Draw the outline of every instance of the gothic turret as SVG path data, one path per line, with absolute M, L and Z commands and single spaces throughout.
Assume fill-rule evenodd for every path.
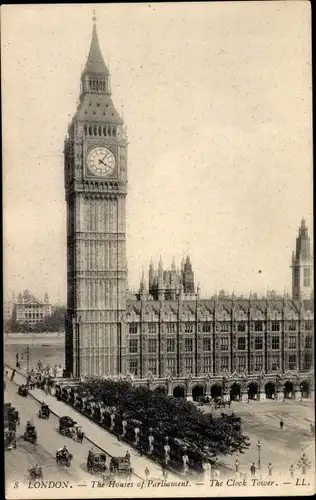
M 148 275 L 149 279 L 149 288 L 151 288 L 153 286 L 154 282 L 154 273 L 155 275 L 153 260 L 151 259 L 149 266 L 149 271 Z
M 189 256 L 187 256 L 184 266 L 183 271 L 183 280 L 184 294 L 193 294 L 195 293 L 194 280 L 194 273 L 193 273 L 191 261 Z
M 310 238 L 308 234 L 308 230 L 304 219 L 302 219 L 299 229 L 298 237 L 296 239 L 296 248 L 292 255 L 292 295 L 294 299 L 310 299 L 313 291 L 313 259 L 312 259 Z

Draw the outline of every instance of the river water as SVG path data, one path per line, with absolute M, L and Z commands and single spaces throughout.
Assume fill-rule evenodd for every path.
M 26 353 L 27 345 L 29 348 L 29 364 L 30 368 L 35 368 L 39 360 L 45 365 L 50 364 L 51 366 L 60 365 L 65 366 L 65 342 L 63 334 L 16 334 L 4 335 L 4 358 L 6 362 L 15 366 L 16 359 L 16 355 L 18 352 L 22 370 L 26 365 Z

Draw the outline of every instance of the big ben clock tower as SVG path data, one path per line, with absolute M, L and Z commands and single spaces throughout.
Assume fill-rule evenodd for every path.
M 96 27 L 96 20 L 94 16 L 91 46 L 85 68 L 81 77 L 81 89 L 78 107 L 69 127 L 64 146 L 65 174 L 65 187 L 67 207 L 67 306 L 66 329 L 66 371 L 77 377 L 88 375 L 110 375 L 125 372 L 125 332 L 122 324 L 126 307 L 127 268 L 126 263 L 126 209 L 125 205 L 127 188 L 127 141 L 123 126 L 123 121 L 114 107 L 111 96 L 109 71 L 104 62 L 99 45 Z

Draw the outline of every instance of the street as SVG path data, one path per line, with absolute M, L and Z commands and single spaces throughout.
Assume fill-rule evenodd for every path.
M 18 481 L 23 483 L 27 481 L 28 477 L 28 466 L 34 466 L 36 463 L 42 466 L 44 480 L 71 480 L 95 479 L 95 476 L 87 473 L 86 466 L 87 457 L 91 444 L 85 440 L 82 445 L 68 438 L 61 436 L 58 431 L 58 418 L 51 413 L 49 420 L 43 420 L 38 418 L 39 404 L 31 397 L 23 398 L 17 394 L 17 385 L 7 379 L 4 397 L 5 402 L 9 402 L 19 410 L 21 423 L 17 430 L 17 448 L 5 452 L 5 470 L 7 483 Z M 73 454 L 73 459 L 69 469 L 56 464 L 55 455 L 57 449 L 66 445 L 71 454 Z M 36 445 L 24 441 L 23 436 L 27 420 L 32 420 L 37 429 L 38 437 L 38 441 Z
M 224 412 L 229 414 L 233 412 L 242 419 L 242 432 L 250 438 L 250 448 L 243 454 L 239 454 L 238 458 L 240 462 L 240 472 L 249 473 L 249 469 L 253 461 L 257 466 L 258 460 L 258 451 L 257 444 L 260 439 L 260 446 L 261 469 L 265 474 L 270 461 L 273 465 L 273 474 L 281 471 L 287 473 L 291 464 L 296 464 L 304 452 L 308 453 L 309 459 L 315 463 L 314 459 L 315 449 L 314 439 L 311 434 L 310 423 L 314 421 L 314 405 L 312 401 L 299 402 L 288 400 L 281 402 L 267 400 L 263 402 L 254 401 L 248 403 L 233 402 L 229 410 L 225 409 L 213 410 L 208 406 L 200 407 L 203 412 L 211 412 L 215 415 Z M 233 468 L 237 455 L 220 457 L 221 462 Z M 284 428 L 280 430 L 280 419 L 284 420 Z
M 138 478 L 144 478 L 145 467 L 149 469 L 151 478 L 158 479 L 162 477 L 162 470 L 160 465 L 149 458 L 145 456 L 140 456 L 138 451 L 133 448 L 123 441 L 118 441 L 114 435 L 101 428 L 95 423 L 86 417 L 77 412 L 72 408 L 63 402 L 57 400 L 54 396 L 46 395 L 39 389 L 32 390 L 30 395 L 26 398 L 17 395 L 17 386 L 6 379 L 7 387 L 5 394 L 5 401 L 9 401 L 20 410 L 20 405 L 24 404 L 25 419 L 23 425 L 21 413 L 21 430 L 17 433 L 21 435 L 24 431 L 26 420 L 32 417 L 38 430 L 39 437 L 38 446 L 41 444 L 41 430 L 39 424 L 44 426 L 44 432 L 49 433 L 53 443 L 55 443 L 54 452 L 61 446 L 66 444 L 69 450 L 77 460 L 79 477 L 83 479 L 83 471 L 86 471 L 86 461 L 89 449 L 93 446 L 86 438 L 82 445 L 67 438 L 62 438 L 57 431 L 57 417 L 51 416 L 49 421 L 42 421 L 35 417 L 40 405 L 33 399 L 32 395 L 45 401 L 52 410 L 59 416 L 68 415 L 81 424 L 85 432 L 87 438 L 89 437 L 94 443 L 113 456 L 125 456 L 127 450 L 130 454 L 131 458 L 131 464 L 134 472 Z M 25 378 L 16 372 L 15 381 L 20 384 L 25 382 Z M 179 477 L 172 473 L 168 474 L 169 479 L 177 481 Z M 56 438 L 58 438 L 61 444 L 57 446 Z M 48 443 L 48 449 L 50 449 L 50 443 Z

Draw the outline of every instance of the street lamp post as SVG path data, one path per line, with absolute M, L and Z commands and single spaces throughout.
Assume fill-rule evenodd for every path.
M 261 446 L 260 440 L 259 439 L 257 444 L 258 454 L 258 467 L 259 471 L 261 467 L 261 458 L 260 454 Z

